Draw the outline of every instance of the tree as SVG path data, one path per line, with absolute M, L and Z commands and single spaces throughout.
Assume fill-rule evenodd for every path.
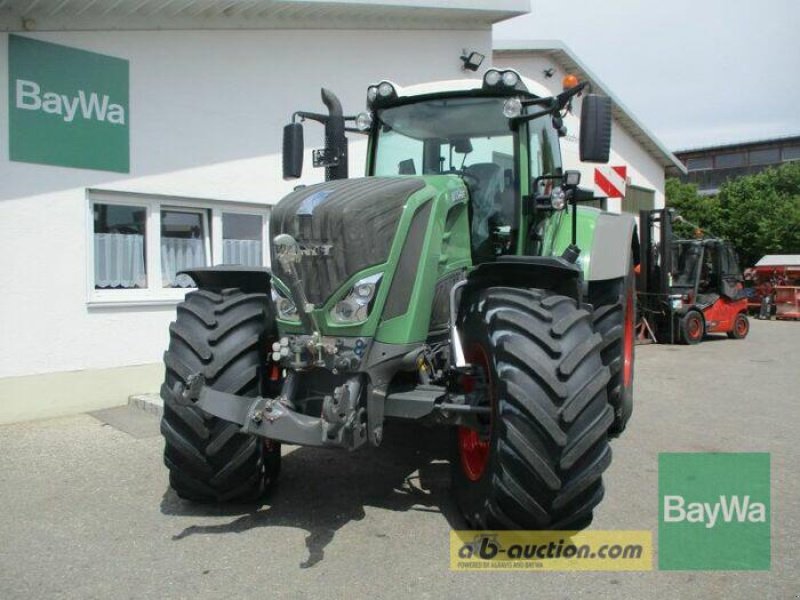
M 744 266 L 751 266 L 766 254 L 800 254 L 800 163 L 792 162 L 751 175 L 728 181 L 721 186 L 719 194 L 719 234 L 733 242 Z
M 695 238 L 695 225 L 700 227 L 706 233 L 712 235 L 718 235 L 717 231 L 720 215 L 719 204 L 715 196 L 699 196 L 696 184 L 682 183 L 677 179 L 667 179 L 666 186 L 666 206 L 675 209 L 676 213 L 690 223 L 677 221 L 673 224 L 674 232 L 678 238 Z
M 800 254 L 800 162 L 790 162 L 775 168 L 770 168 L 756 174 L 737 178 L 722 184 L 718 196 L 700 196 L 695 185 L 681 183 L 676 179 L 669 179 L 666 184 L 666 194 L 667 206 L 674 209 L 687 220 L 700 226 L 707 234 L 719 236 L 732 241 L 740 257 L 742 267 L 753 266 L 764 254 Z M 694 228 L 677 222 L 674 229 L 679 237 L 693 237 Z

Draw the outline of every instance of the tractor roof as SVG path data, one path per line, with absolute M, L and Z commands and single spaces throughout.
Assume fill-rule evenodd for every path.
M 437 81 L 405 86 L 394 85 L 398 98 L 411 98 L 417 96 L 442 95 L 453 92 L 457 92 L 480 91 L 484 90 L 482 79 L 459 79 L 455 80 L 449 80 Z M 546 97 L 551 95 L 551 92 L 543 85 L 529 78 L 520 76 L 520 79 L 529 94 L 539 97 Z

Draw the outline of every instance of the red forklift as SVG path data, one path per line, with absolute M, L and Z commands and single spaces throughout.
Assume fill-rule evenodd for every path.
M 697 344 L 709 333 L 726 333 L 731 339 L 744 339 L 750 330 L 747 316 L 748 302 L 744 292 L 743 279 L 736 253 L 730 242 L 718 238 L 705 236 L 696 226 L 697 239 L 677 239 L 673 233 L 673 223 L 681 222 L 688 223 L 672 209 L 640 210 L 641 252 L 641 263 L 637 281 L 637 291 L 640 310 L 640 331 L 654 341 L 665 343 Z

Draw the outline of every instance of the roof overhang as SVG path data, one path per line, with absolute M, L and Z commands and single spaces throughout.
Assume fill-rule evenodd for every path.
M 563 42 L 553 40 L 527 41 L 493 40 L 493 54 L 507 56 L 531 54 L 543 54 L 549 57 L 565 71 L 591 83 L 594 90 L 612 98 L 612 114 L 620 125 L 665 168 L 672 167 L 685 174 L 687 172 L 684 164 L 657 139 L 609 89 L 598 77 L 583 64 Z
M 530 12 L 530 0 L 238 0 L 0 0 L 0 30 L 11 31 L 84 30 L 237 29 L 445 29 L 476 30 L 489 29 L 493 24 Z

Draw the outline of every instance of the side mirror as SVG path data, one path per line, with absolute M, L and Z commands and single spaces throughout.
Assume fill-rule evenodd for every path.
M 303 131 L 302 123 L 292 123 L 285 126 L 283 130 L 283 138 L 282 161 L 283 179 L 289 179 L 298 178 L 302 175 L 304 146 Z
M 584 162 L 607 163 L 609 159 L 611 136 L 611 98 L 594 94 L 588 94 L 583 101 L 581 111 L 580 140 L 579 148 L 580 152 L 580 160 Z

